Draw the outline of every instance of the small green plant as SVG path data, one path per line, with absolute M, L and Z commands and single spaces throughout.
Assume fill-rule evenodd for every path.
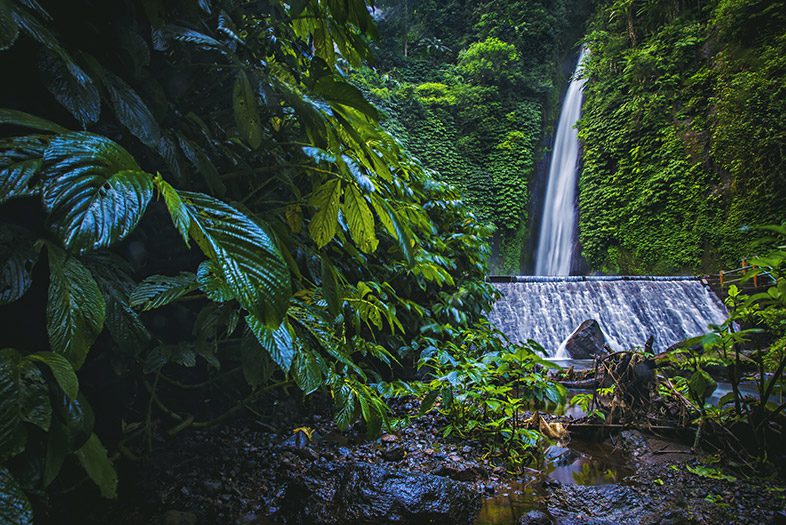
M 435 409 L 448 418 L 442 432 L 444 437 L 452 436 L 476 439 L 485 444 L 487 455 L 502 458 L 514 469 L 534 458 L 533 451 L 544 439 L 544 433 L 556 438 L 559 430 L 540 420 L 538 411 L 565 403 L 566 394 L 565 388 L 546 379 L 545 368 L 552 365 L 537 355 L 543 349 L 533 341 L 518 345 L 509 343 L 502 334 L 487 326 L 482 331 L 476 326 L 459 334 L 456 340 L 440 347 L 429 347 L 423 353 L 418 367 L 431 379 L 399 386 L 395 389 L 397 394 L 413 394 L 421 398 L 421 415 Z

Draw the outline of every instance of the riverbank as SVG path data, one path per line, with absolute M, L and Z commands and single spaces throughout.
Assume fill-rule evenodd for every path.
M 512 474 L 489 458 L 479 443 L 442 438 L 440 416 L 431 413 L 396 432 L 369 440 L 357 429 L 341 434 L 332 422 L 326 403 L 300 407 L 290 400 L 276 404 L 269 414 L 241 419 L 225 427 L 188 432 L 171 439 L 157 442 L 152 456 L 139 462 L 121 460 L 120 500 L 107 502 L 94 498 L 87 483 L 40 513 L 42 523 L 64 523 L 129 525 L 159 523 L 166 525 L 218 524 L 367 523 L 437 523 L 491 525 L 526 523 L 596 524 L 773 523 L 786 506 L 786 485 L 780 480 L 744 477 L 707 452 L 694 453 L 685 444 L 628 430 L 599 441 L 567 441 L 544 450 L 541 464 Z M 418 401 L 401 401 L 394 404 L 395 416 L 415 415 Z M 560 421 L 568 425 L 571 417 L 559 416 Z

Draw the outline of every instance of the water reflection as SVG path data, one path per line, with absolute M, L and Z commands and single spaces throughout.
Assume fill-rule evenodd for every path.
M 619 482 L 634 471 L 627 464 L 623 455 L 615 450 L 598 443 L 573 442 L 570 446 L 550 446 L 543 452 L 544 462 L 540 470 L 541 474 L 508 486 L 499 488 L 496 495 L 485 500 L 474 525 L 515 525 L 521 517 L 531 510 L 543 507 L 544 481 L 556 481 L 564 484 L 599 485 Z

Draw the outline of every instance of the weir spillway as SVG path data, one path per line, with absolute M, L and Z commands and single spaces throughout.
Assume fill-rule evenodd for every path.
M 586 319 L 595 319 L 599 323 L 611 348 L 616 351 L 643 346 L 649 337 L 653 337 L 653 350 L 660 352 L 677 342 L 706 333 L 709 325 L 722 323 L 727 317 L 726 308 L 711 289 L 698 278 L 678 276 L 567 276 L 563 277 L 531 276 L 497 276 L 488 278 L 502 294 L 489 317 L 512 342 L 523 342 L 531 338 L 541 344 L 550 356 L 555 356 L 562 342 Z

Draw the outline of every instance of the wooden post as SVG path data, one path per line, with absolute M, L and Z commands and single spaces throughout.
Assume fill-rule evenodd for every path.
M 742 261 L 742 275 L 744 276 L 746 273 L 747 262 L 747 258 L 743 258 Z
M 724 286 L 724 272 L 722 269 L 719 274 L 719 279 L 721 288 L 725 287 Z

